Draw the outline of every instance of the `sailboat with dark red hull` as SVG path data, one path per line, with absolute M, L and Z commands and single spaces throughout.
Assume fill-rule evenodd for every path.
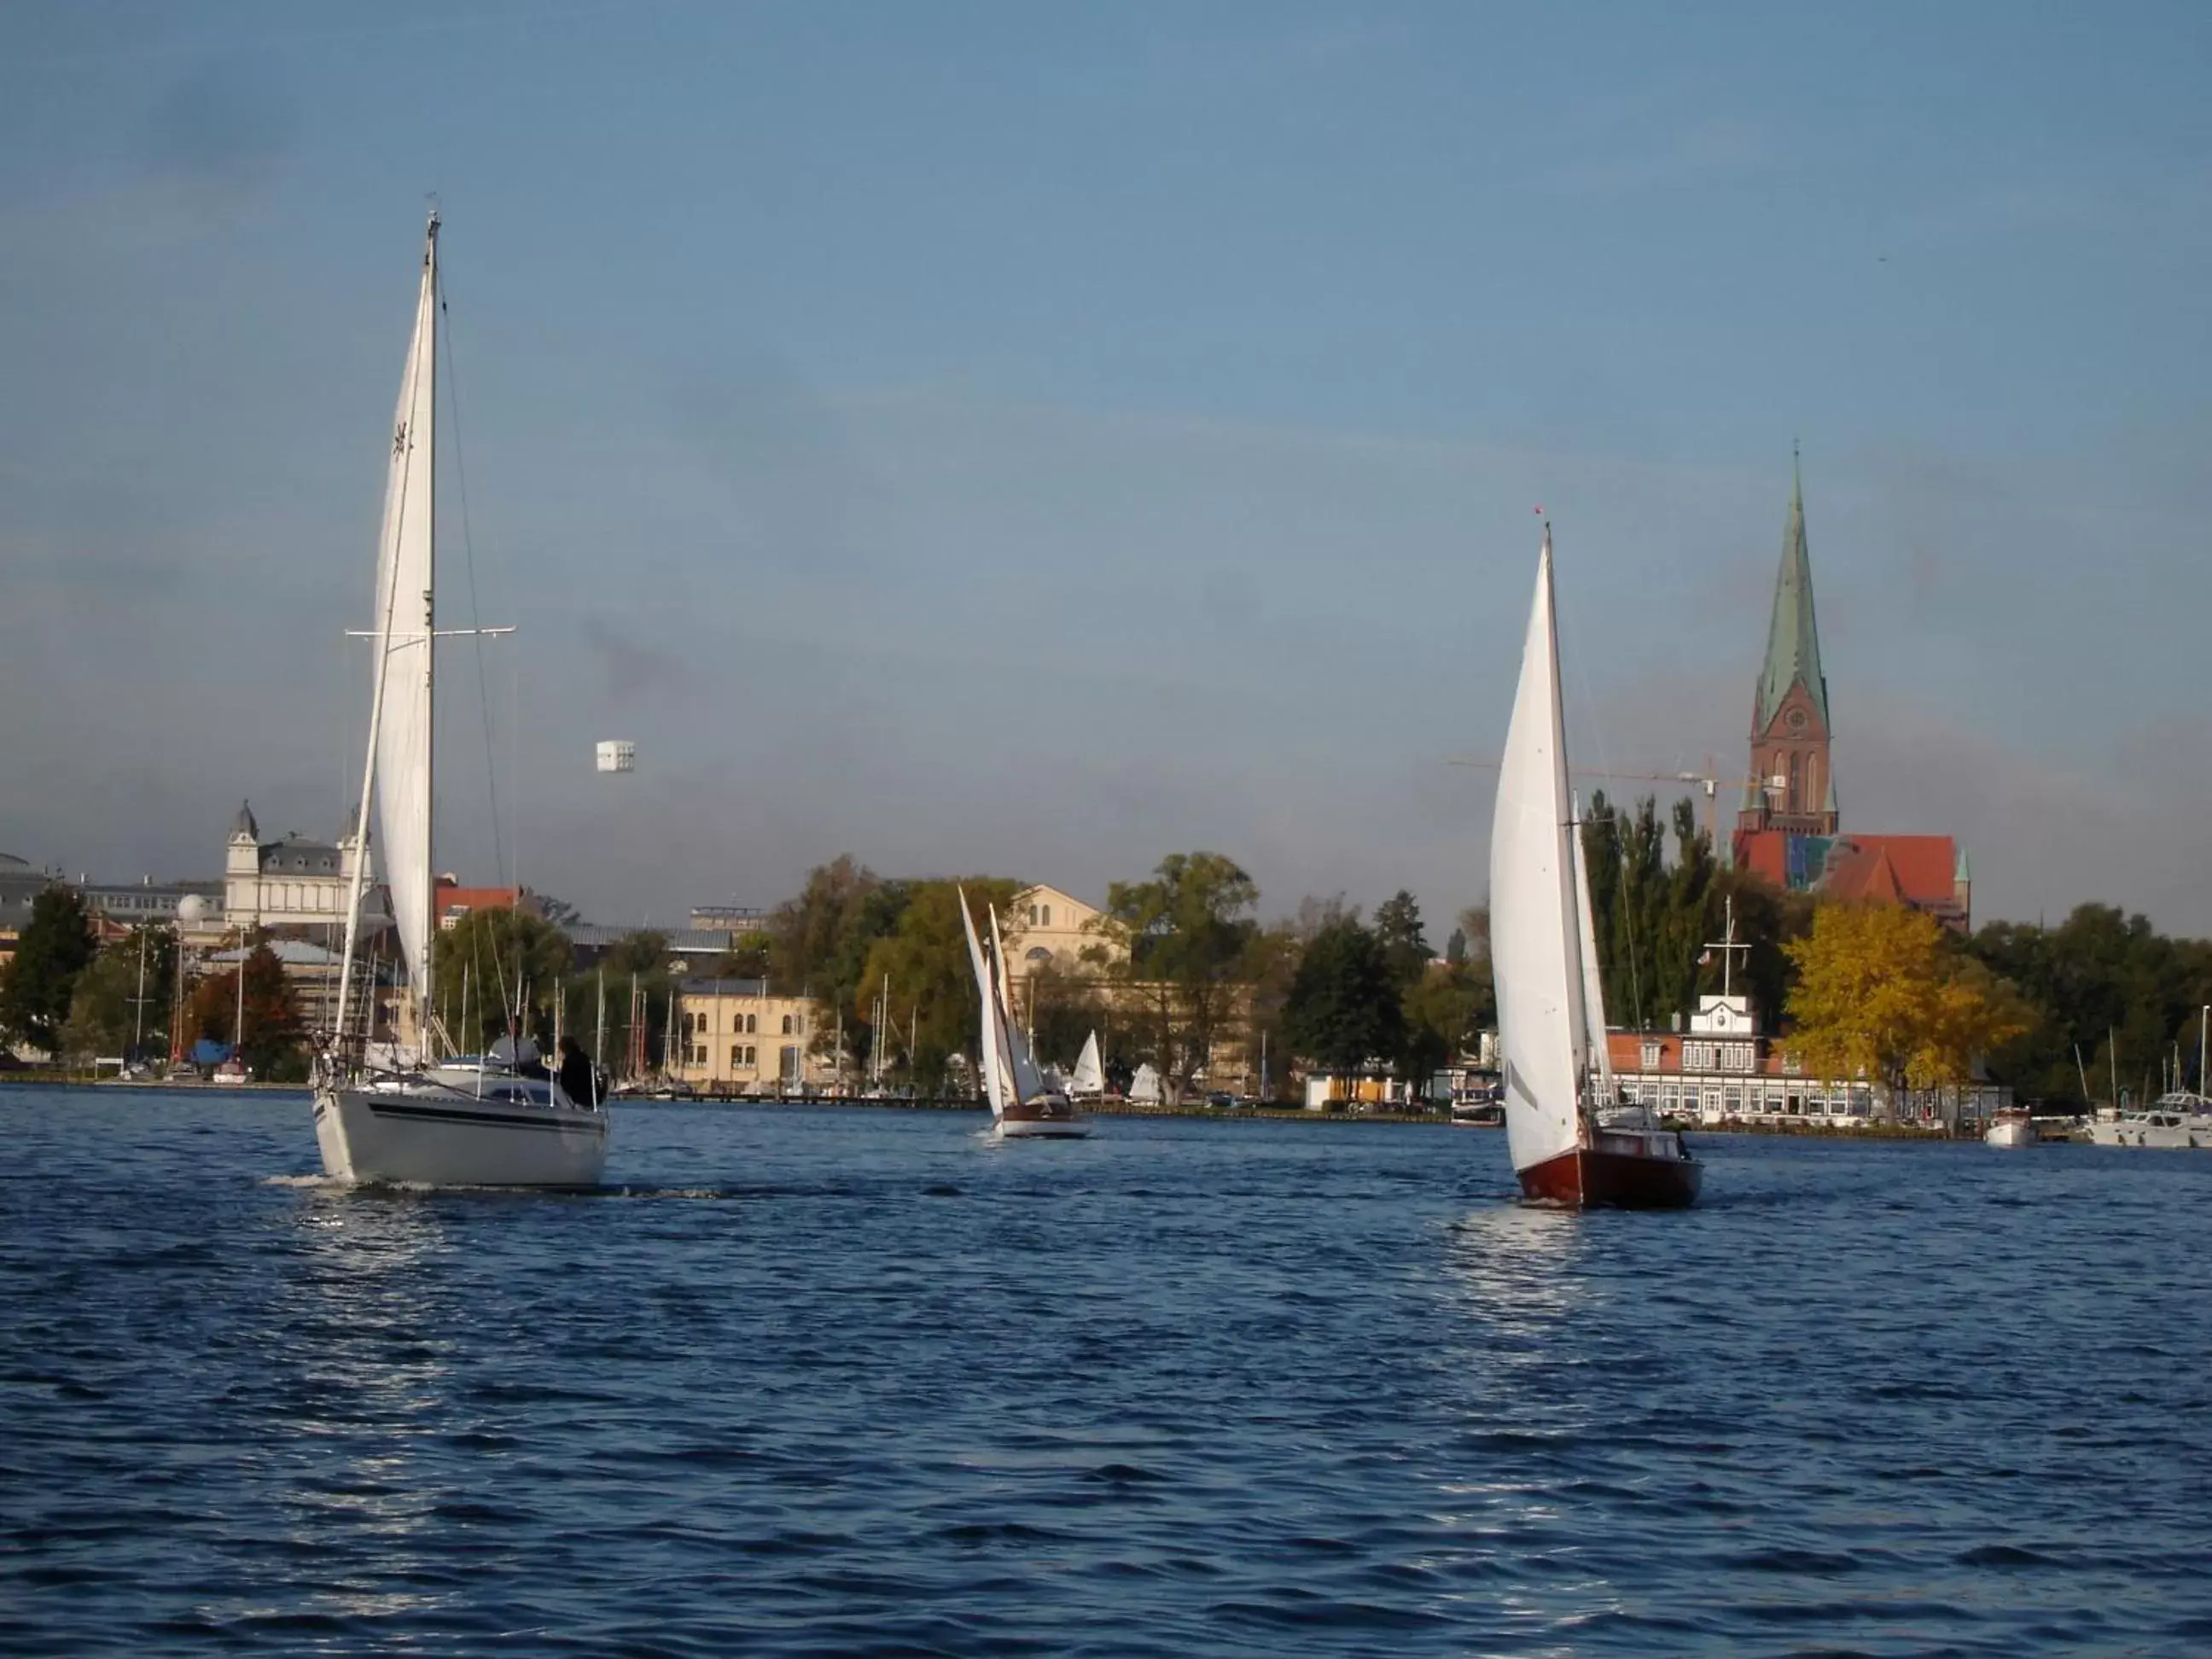
M 1500 769 L 1491 848 L 1492 934 L 1510 1152 L 1524 1197 L 1578 1207 L 1670 1208 L 1689 1206 L 1698 1194 L 1701 1170 L 1678 1132 L 1662 1127 L 1649 1109 L 1620 1099 L 1607 1054 L 1605 1010 L 1576 804 L 1569 790 L 1554 611 L 1552 540 L 1547 525 L 1518 687 Z

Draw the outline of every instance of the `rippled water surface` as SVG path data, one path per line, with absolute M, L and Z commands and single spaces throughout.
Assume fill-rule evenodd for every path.
M 320 1184 L 304 1098 L 0 1090 L 0 1650 L 672 1653 L 2212 1653 L 2209 1155 L 1705 1139 L 1708 1202 L 1689 1215 L 1577 1217 L 1519 1207 L 1496 1133 L 1380 1125 L 1105 1120 L 1089 1142 L 990 1145 L 970 1115 L 668 1106 L 619 1108 L 607 1191 L 589 1196 L 352 1192 Z

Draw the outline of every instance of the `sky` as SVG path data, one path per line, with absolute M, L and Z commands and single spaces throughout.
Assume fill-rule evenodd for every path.
M 441 620 L 515 624 L 514 638 L 441 659 L 439 862 L 471 883 L 517 878 L 608 924 L 678 923 L 695 903 L 773 904 L 841 851 L 890 874 L 987 872 L 1048 881 L 1093 901 L 1173 851 L 1217 849 L 1249 869 L 1273 916 L 1313 893 L 1367 905 L 1411 888 L 1439 934 L 1485 891 L 1492 774 L 1507 720 L 1544 508 L 1556 533 L 1571 753 L 1582 769 L 1740 778 L 1798 444 L 1845 831 L 1954 834 L 1972 857 L 1977 921 L 2118 903 L 2175 933 L 2211 933 L 2212 725 L 2206 711 L 2212 493 L 2212 9 L 2198 4 L 1181 4 L 288 3 L 15 0 L 0 27 L 0 851 L 108 879 L 213 875 L 241 797 L 266 831 L 334 835 L 352 810 L 368 719 L 367 627 L 386 458 L 428 206 L 438 203 L 449 319 L 441 487 Z M 594 773 L 604 738 L 637 742 L 634 775 Z

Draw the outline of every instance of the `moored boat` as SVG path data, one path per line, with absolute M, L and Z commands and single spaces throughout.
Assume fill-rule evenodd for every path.
M 1619 1100 L 1607 1054 L 1605 1013 L 1577 807 L 1569 789 L 1554 609 L 1552 537 L 1546 525 L 1520 678 L 1500 768 L 1491 848 L 1492 925 L 1509 1150 L 1524 1197 L 1577 1207 L 1673 1208 L 1690 1206 L 1698 1195 L 1702 1170 L 1679 1132 L 1664 1127 L 1649 1109 Z
M 325 1174 L 339 1180 L 459 1185 L 587 1186 L 598 1182 L 606 1154 L 609 1121 L 588 1065 L 549 1074 L 526 1041 L 507 1041 L 487 1056 L 439 1060 L 442 1038 L 431 1001 L 435 883 L 432 842 L 434 680 L 437 639 L 450 632 L 506 632 L 502 629 L 440 630 L 435 624 L 435 374 L 439 313 L 438 215 L 428 224 L 416 316 L 391 446 L 372 628 L 368 633 L 376 660 L 356 836 L 365 848 L 374 799 L 380 853 L 404 966 L 413 1041 L 401 1048 L 368 1043 L 373 1014 L 349 1030 L 367 859 L 354 860 L 335 1032 L 316 1061 L 314 1126 Z
M 2023 1109 L 2009 1109 L 1996 1113 L 1984 1133 L 1985 1144 L 1996 1148 L 2021 1148 L 2037 1144 L 2039 1137 L 2028 1113 Z

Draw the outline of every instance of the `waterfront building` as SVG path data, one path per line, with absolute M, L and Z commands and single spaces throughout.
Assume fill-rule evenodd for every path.
M 690 914 L 691 930 L 716 933 L 733 937 L 766 929 L 769 920 L 769 913 L 757 908 L 732 905 L 695 906 Z
M 1629 1100 L 1702 1125 L 1808 1123 L 1856 1129 L 1877 1121 L 1910 1122 L 1933 1127 L 1986 1119 L 2013 1103 L 2010 1087 L 1978 1082 L 1960 1087 L 1905 1091 L 1886 1102 L 1872 1079 L 1808 1075 L 1783 1040 L 1760 1036 L 1749 996 L 1726 992 L 1702 996 L 1686 1030 L 1612 1030 L 1607 1033 L 1608 1059 L 1617 1084 Z
M 836 1081 L 834 1055 L 811 1053 L 826 1015 L 811 998 L 775 991 L 767 980 L 692 979 L 683 980 L 675 989 L 672 1014 L 675 1058 L 666 1069 L 675 1079 L 706 1092 L 771 1095 L 825 1092 Z
M 1038 884 L 1017 893 L 1001 921 L 1012 957 L 1023 972 L 1032 975 L 1047 964 L 1064 973 L 1096 975 L 1106 967 L 1126 959 L 1126 951 L 1109 934 L 1096 930 L 1103 913 L 1061 889 Z
M 264 842 L 249 803 L 242 802 L 227 837 L 222 903 L 224 920 L 228 927 L 292 930 L 332 946 L 342 943 L 356 859 L 366 854 L 355 836 L 345 836 L 334 842 L 319 842 L 295 832 Z M 374 881 L 373 866 L 363 874 L 364 884 Z
M 103 943 L 119 938 L 136 927 L 150 925 L 171 926 L 188 934 L 210 907 L 220 904 L 223 884 L 212 880 L 155 882 L 149 876 L 134 882 L 96 882 L 83 875 L 70 884 L 77 893 Z M 40 868 L 13 854 L 0 854 L 0 963 L 11 958 L 21 928 L 27 924 L 39 894 L 65 879 L 58 872 Z
M 1832 762 L 1833 728 L 1819 637 L 1801 483 L 1793 458 L 1793 487 L 1773 600 L 1766 651 L 1754 690 L 1748 781 L 1732 840 L 1733 863 L 1788 890 L 1813 892 L 1825 898 L 1908 904 L 1930 914 L 1948 928 L 1968 932 L 1971 923 L 1971 873 L 1966 854 L 1949 836 L 1844 833 Z

